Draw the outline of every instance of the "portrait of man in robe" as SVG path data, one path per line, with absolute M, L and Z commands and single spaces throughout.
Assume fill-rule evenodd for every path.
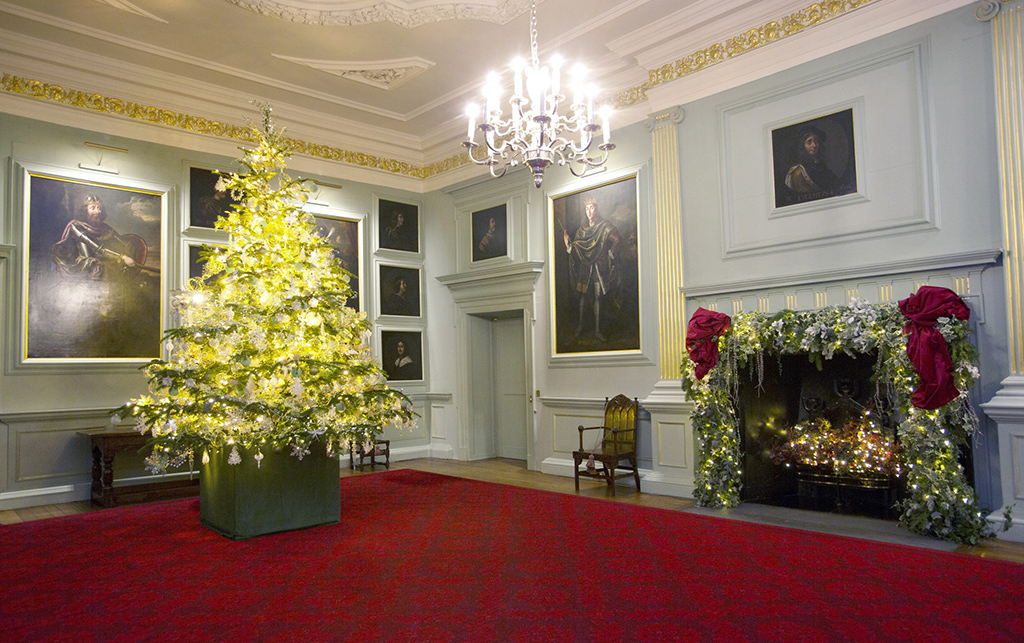
M 857 182 L 853 130 L 853 109 L 842 111 L 772 130 L 772 150 L 776 208 L 826 199 L 856 192 Z

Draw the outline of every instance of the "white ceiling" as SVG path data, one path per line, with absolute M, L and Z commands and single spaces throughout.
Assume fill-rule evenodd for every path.
M 49 0 L 0 0 L 0 73 L 228 123 L 241 124 L 252 112 L 251 99 L 269 101 L 281 121 L 308 140 L 418 165 L 436 163 L 460 153 L 459 139 L 465 135 L 464 104 L 476 98 L 488 70 L 506 70 L 513 56 L 529 57 L 529 0 Z M 608 99 L 643 86 L 650 78 L 650 71 L 784 18 L 809 28 L 746 54 L 650 89 L 645 100 L 633 102 L 614 119 L 617 126 L 642 119 L 648 113 L 719 91 L 973 2 L 969 0 L 835 0 L 836 16 L 815 25 L 812 0 L 539 0 L 537 39 L 542 62 L 557 50 L 571 63 L 583 60 Z M 8 95 L 0 109 L 25 113 L 24 96 L 14 108 Z

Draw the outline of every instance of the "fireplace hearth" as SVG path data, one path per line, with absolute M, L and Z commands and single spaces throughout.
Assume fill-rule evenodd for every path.
M 875 360 L 867 354 L 856 358 L 840 354 L 818 367 L 802 355 L 766 356 L 760 379 L 750 372 L 740 372 L 739 414 L 743 471 L 742 501 L 816 511 L 860 515 L 892 520 L 899 516 L 895 506 L 900 499 L 898 448 L 895 438 L 895 422 L 886 393 L 871 381 Z

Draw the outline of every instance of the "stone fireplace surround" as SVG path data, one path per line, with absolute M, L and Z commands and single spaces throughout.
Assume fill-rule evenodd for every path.
M 872 303 L 894 303 L 909 296 L 924 285 L 942 286 L 956 292 L 971 308 L 972 342 L 995 368 L 985 371 L 972 393 L 972 403 L 982 420 L 982 429 L 975 434 L 973 461 L 968 463 L 968 471 L 973 466 L 982 507 L 999 507 L 997 434 L 992 422 L 980 413 L 979 402 L 986 400 L 982 388 L 991 396 L 993 385 L 1004 375 L 996 371 L 1002 362 L 998 355 L 1002 342 L 998 323 L 987 329 L 982 272 L 1000 262 L 1000 250 L 990 250 L 924 259 L 880 263 L 855 269 L 825 270 L 814 274 L 783 277 L 762 277 L 738 283 L 691 287 L 686 288 L 688 316 L 700 306 L 732 315 L 746 311 L 754 311 L 771 314 L 783 310 L 808 311 L 849 304 L 851 297 Z M 999 299 L 995 299 L 991 312 L 998 314 Z M 998 275 L 987 280 L 993 284 Z

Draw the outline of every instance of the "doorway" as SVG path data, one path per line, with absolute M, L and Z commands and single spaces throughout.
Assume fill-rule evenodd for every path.
M 470 395 L 471 435 L 470 456 L 472 460 L 496 457 L 527 461 L 528 457 L 528 444 L 531 422 L 530 399 L 527 380 L 526 351 L 524 316 L 522 310 L 480 313 L 469 316 L 470 341 Z

